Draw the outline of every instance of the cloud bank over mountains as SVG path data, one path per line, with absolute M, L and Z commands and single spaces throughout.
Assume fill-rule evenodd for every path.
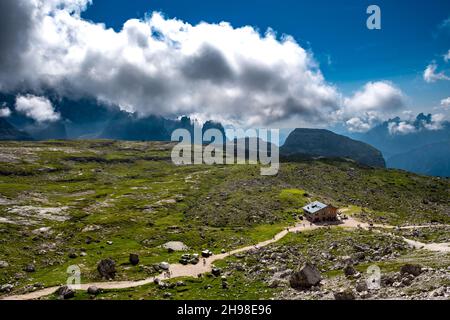
M 16 110 L 19 112 L 24 114 L 28 117 L 33 119 L 38 122 L 52 122 L 56 121 L 60 119 L 60 114 L 55 111 L 51 103 L 48 99 L 42 97 L 38 97 L 31 95 L 27 95 L 25 96 L 18 96 L 16 99 Z
M 165 18 L 161 13 L 152 13 L 145 21 L 129 19 L 119 32 L 107 28 L 103 25 L 82 19 L 80 15 L 92 1 L 88 0 L 1 0 L 0 5 L 0 92 L 20 92 L 24 95 L 17 98 L 16 109 L 38 121 L 56 121 L 60 116 L 44 96 L 50 90 L 62 97 L 89 97 L 140 115 L 159 115 L 167 117 L 192 116 L 202 121 L 210 119 L 240 126 L 325 126 L 343 122 L 351 131 L 367 131 L 378 122 L 387 119 L 406 106 L 405 94 L 392 83 L 385 81 L 369 82 L 351 96 L 345 97 L 336 86 L 326 81 L 312 53 L 304 49 L 289 35 L 278 36 L 270 29 L 263 36 L 251 26 L 236 28 L 225 22 L 217 24 L 201 23 L 194 25 L 175 19 Z M 431 68 L 428 78 L 432 80 L 441 75 Z

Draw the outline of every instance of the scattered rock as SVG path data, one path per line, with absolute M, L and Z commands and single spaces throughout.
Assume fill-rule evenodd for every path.
M 109 258 L 107 259 L 101 260 L 98 264 L 97 269 L 100 275 L 107 280 L 114 279 L 116 274 L 115 261 Z
M 9 266 L 9 264 L 5 261 L 0 261 L 0 268 L 8 268 Z
M 138 265 L 140 261 L 139 256 L 136 254 L 130 254 L 129 258 L 129 262 L 134 266 Z
M 51 227 L 41 227 L 43 228 L 39 228 L 32 231 L 33 234 L 36 235 L 44 235 L 50 233 L 51 229 Z
M 186 286 L 186 284 L 182 281 L 178 281 L 177 283 L 176 281 L 176 286 L 179 287 Z
M 77 253 L 73 252 L 70 252 L 68 255 L 69 258 L 74 259 L 78 257 Z
M 75 295 L 75 291 L 69 287 L 67 286 L 61 286 L 56 292 L 57 296 L 58 294 L 59 299 L 70 299 L 74 297 Z
M 322 278 L 320 273 L 318 269 L 311 263 L 307 262 L 297 271 L 292 274 L 289 280 L 290 285 L 292 288 L 299 289 L 311 288 L 311 287 L 319 284 Z
M 82 231 L 83 233 L 97 231 L 101 229 L 101 227 L 94 225 L 89 225 L 82 229 Z

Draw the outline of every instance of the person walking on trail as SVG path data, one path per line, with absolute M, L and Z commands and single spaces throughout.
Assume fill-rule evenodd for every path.
M 203 261 L 203 265 L 206 266 L 206 259 L 204 257 Z

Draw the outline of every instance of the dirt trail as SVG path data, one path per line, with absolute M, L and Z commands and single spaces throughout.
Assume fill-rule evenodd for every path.
M 170 279 L 184 277 L 196 277 L 200 274 L 203 274 L 211 271 L 215 261 L 221 260 L 238 253 L 249 251 L 253 249 L 264 247 L 279 241 L 291 232 L 295 233 L 305 231 L 326 227 L 340 226 L 346 228 L 359 228 L 368 229 L 371 227 L 369 224 L 360 222 L 352 218 L 348 218 L 343 223 L 334 225 L 325 225 L 311 224 L 307 222 L 299 224 L 293 227 L 287 228 L 277 234 L 271 239 L 261 242 L 257 244 L 236 249 L 226 253 L 215 255 L 200 261 L 197 265 L 193 265 L 171 264 L 169 268 L 170 271 Z M 101 289 L 121 289 L 132 288 L 145 285 L 152 283 L 157 279 L 161 280 L 165 280 L 169 279 L 168 275 L 164 274 L 158 276 L 149 278 L 139 281 L 129 281 L 103 282 L 82 284 L 77 290 L 86 290 L 91 286 L 95 286 Z M 20 295 L 9 296 L 0 298 L 0 300 L 29 300 L 38 299 L 54 293 L 59 287 L 52 287 Z M 441 252 L 450 252 L 450 243 L 436 243 L 426 244 L 416 241 L 402 238 L 409 244 L 415 248 Z M 373 225 L 373 227 L 393 229 L 393 226 L 383 225 Z M 426 226 L 409 226 L 403 228 L 420 228 Z

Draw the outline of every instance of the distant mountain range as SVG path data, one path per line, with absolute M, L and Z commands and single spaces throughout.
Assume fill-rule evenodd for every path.
M 281 137 L 284 144 L 280 149 L 280 155 L 284 157 L 338 157 L 352 159 L 368 166 L 398 168 L 418 173 L 440 176 L 450 176 L 450 161 L 448 143 L 450 139 L 450 122 L 442 122 L 436 128 L 431 115 L 419 114 L 414 120 L 405 122 L 398 117 L 387 121 L 364 133 L 354 133 L 343 136 L 327 130 L 313 129 L 296 129 L 288 135 L 288 131 L 283 131 Z M 105 105 L 93 99 L 61 99 L 47 94 L 55 109 L 62 116 L 60 121 L 39 123 L 14 110 L 15 95 L 0 94 L 0 105 L 9 107 L 12 112 L 8 118 L 0 118 L 0 140 L 36 140 L 59 139 L 105 139 L 128 140 L 169 141 L 174 130 L 183 127 L 193 133 L 195 122 L 186 116 L 180 119 L 168 119 L 158 116 L 141 117 L 121 110 L 116 106 Z M 203 126 L 203 131 L 209 128 L 216 128 L 224 132 L 223 125 L 209 120 Z M 407 124 L 408 133 L 393 132 L 393 128 L 399 127 Z
M 9 123 L 9 122 L 2 118 L 0 118 L 0 140 L 32 140 L 31 136 L 28 134 L 24 132 L 17 129 Z
M 388 159 L 388 166 L 392 168 L 397 168 L 421 174 L 435 176 L 450 176 L 450 138 L 448 141 L 426 145 L 413 149 L 405 153 L 393 156 Z
M 328 130 L 320 129 L 295 129 L 288 137 L 285 143 L 280 149 L 280 154 L 285 157 L 293 159 L 297 157 L 307 156 L 312 157 L 343 158 L 351 159 L 359 163 L 375 167 L 385 167 L 385 161 L 380 151 L 366 143 L 360 142 L 341 135 L 336 134 Z
M 61 115 L 61 120 L 53 122 L 36 122 L 15 111 L 14 107 L 15 95 L 0 95 L 0 105 L 7 105 L 13 113 L 7 118 L 0 118 L 5 129 L 0 133 L 0 140 L 25 140 L 32 139 L 37 140 L 60 139 L 108 139 L 125 140 L 170 141 L 172 132 L 179 128 L 184 128 L 193 133 L 195 122 L 186 116 L 179 119 L 168 119 L 158 116 L 139 117 L 138 115 L 126 112 L 115 106 L 108 106 L 91 99 L 72 100 L 52 98 L 52 95 L 48 95 L 50 100 L 55 107 L 55 111 Z M 207 121 L 203 126 L 203 131 L 209 128 L 215 128 L 225 132 L 222 125 L 213 121 Z M 14 135 L 12 129 L 17 131 Z
M 402 120 L 398 117 L 389 120 L 377 126 L 365 133 L 356 133 L 348 135 L 353 138 L 370 144 L 381 151 L 386 160 L 387 167 L 407 170 L 412 172 L 437 176 L 450 177 L 450 159 L 448 145 L 450 138 L 450 123 L 445 121 L 438 124 L 434 123 L 431 114 L 426 115 L 421 112 L 415 119 L 408 121 Z M 408 132 L 405 133 L 392 131 L 399 125 L 408 126 Z M 440 150 L 440 145 L 444 150 Z

